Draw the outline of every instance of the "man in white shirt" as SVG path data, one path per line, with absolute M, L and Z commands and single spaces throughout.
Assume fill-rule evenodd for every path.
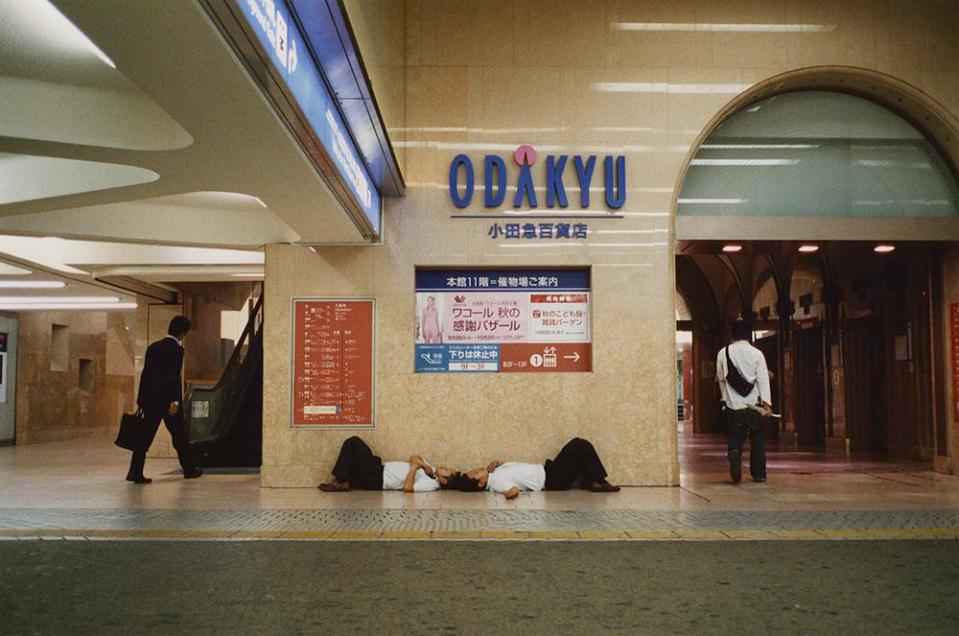
M 730 475 L 734 483 L 740 483 L 742 476 L 741 458 L 743 445 L 747 436 L 750 440 L 750 473 L 754 482 L 766 482 L 766 460 L 764 444 L 764 418 L 772 414 L 769 375 L 764 354 L 751 344 L 751 328 L 747 322 L 740 319 L 733 322 L 733 341 L 718 352 L 716 366 L 716 374 L 723 400 L 726 406 L 726 419 L 728 450 L 727 456 L 730 468 Z
M 402 490 L 406 492 L 428 492 L 443 488 L 453 471 L 445 467 L 434 467 L 417 455 L 411 456 L 409 462 L 393 461 L 383 462 L 360 437 L 354 436 L 344 441 L 332 472 L 334 479 L 317 487 L 325 492 L 348 492 L 353 489 L 372 490 Z
M 568 490 L 578 480 L 592 492 L 616 492 L 621 489 L 607 481 L 607 473 L 592 444 L 583 438 L 574 438 L 567 443 L 556 457 L 541 464 L 493 461 L 486 467 L 473 469 L 465 475 L 454 475 L 448 487 L 468 491 L 486 490 L 504 494 L 507 499 L 514 499 L 521 491 Z

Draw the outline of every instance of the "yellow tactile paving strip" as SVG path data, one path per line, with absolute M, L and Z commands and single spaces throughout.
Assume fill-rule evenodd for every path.
M 542 530 L 528 531 L 506 530 L 393 531 L 348 530 L 288 531 L 262 530 L 238 530 L 88 529 L 34 529 L 0 530 L 0 539 L 97 539 L 234 540 L 393 541 L 441 541 L 445 540 L 514 541 L 660 541 L 835 540 L 946 539 L 959 539 L 959 529 L 922 528 L 896 529 L 875 528 L 871 529 L 765 530 L 628 530 L 620 531 L 598 530 Z

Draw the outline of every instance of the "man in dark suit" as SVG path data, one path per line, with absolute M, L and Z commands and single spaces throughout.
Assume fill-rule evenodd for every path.
M 182 413 L 182 385 L 181 374 L 184 352 L 182 341 L 191 328 L 191 322 L 184 316 L 176 316 L 171 320 L 166 337 L 151 344 L 147 349 L 138 391 L 137 404 L 144 412 L 146 429 L 142 450 L 133 452 L 127 480 L 137 484 L 146 484 L 153 481 L 143 475 L 143 471 L 146 455 L 162 419 L 171 435 L 185 478 L 189 479 L 201 476 L 203 471 L 195 465 Z

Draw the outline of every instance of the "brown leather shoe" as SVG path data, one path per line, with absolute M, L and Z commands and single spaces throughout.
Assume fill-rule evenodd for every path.
M 335 480 L 328 483 L 322 483 L 317 487 L 324 492 L 349 492 L 351 489 L 349 483 L 339 482 Z
M 621 490 L 620 487 L 613 485 L 605 479 L 604 480 L 591 483 L 588 489 L 592 492 L 618 492 Z

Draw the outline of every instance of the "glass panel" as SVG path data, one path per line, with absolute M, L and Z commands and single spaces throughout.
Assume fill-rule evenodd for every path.
M 943 160 L 921 133 L 898 115 L 865 99 L 845 94 L 821 91 L 804 91 L 773 96 L 740 110 L 717 127 L 700 148 L 691 165 L 679 200 L 678 215 L 887 217 L 959 217 L 956 183 Z

